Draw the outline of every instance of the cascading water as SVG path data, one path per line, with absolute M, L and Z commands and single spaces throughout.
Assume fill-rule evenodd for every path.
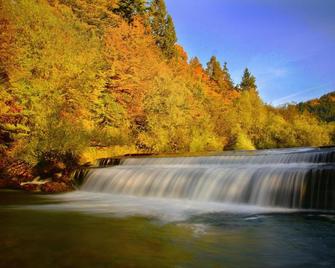
M 267 150 L 250 153 L 228 153 L 217 156 L 189 157 L 130 158 L 113 161 L 103 160 L 102 164 L 118 164 L 117 166 L 96 168 L 89 172 L 81 189 L 85 191 L 137 196 L 182 199 L 192 200 L 256 205 L 270 207 L 302 208 L 309 209 L 335 209 L 335 149 L 290 149 L 288 150 Z

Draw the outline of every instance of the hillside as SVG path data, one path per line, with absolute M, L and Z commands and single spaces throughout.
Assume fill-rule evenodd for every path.
M 204 69 L 197 58 L 189 59 L 187 53 L 177 42 L 173 20 L 168 14 L 163 0 L 154 0 L 148 3 L 140 0 L 134 1 L 101 0 L 97 1 L 81 0 L 21 0 L 17 1 L 0 1 L 0 131 L 1 153 L 9 159 L 21 159 L 33 165 L 56 159 L 70 163 L 84 162 L 99 157 L 128 153 L 151 152 L 189 152 L 220 151 L 226 149 L 244 149 L 326 145 L 332 143 L 334 128 L 312 114 L 290 107 L 278 109 L 265 105 L 258 94 L 255 78 L 247 68 L 238 86 L 231 80 L 227 64 L 221 64 L 214 55 Z M 319 117 L 329 121 L 328 113 Z
M 327 122 L 334 122 L 335 120 L 335 91 L 334 91 L 319 97 L 321 98 L 311 100 L 306 102 L 302 102 L 297 105 L 299 110 L 303 112 L 303 111 L 307 111 L 316 116 L 321 120 Z

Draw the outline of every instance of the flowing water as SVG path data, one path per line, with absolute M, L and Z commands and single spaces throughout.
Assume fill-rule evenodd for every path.
M 300 150 L 282 150 L 262 151 L 255 153 L 234 154 L 217 156 L 195 157 L 131 158 L 120 161 L 120 165 L 107 168 L 94 169 L 89 174 L 81 189 L 85 191 L 146 197 L 171 198 L 179 200 L 194 200 L 206 202 L 213 202 L 256 205 L 268 207 L 275 207 L 317 209 L 335 209 L 335 179 L 335 149 L 302 149 Z
M 43 195 L 9 191 L 0 192 L 0 267 L 335 267 L 335 149 L 312 149 L 271 150 L 239 153 L 228 152 L 221 155 L 196 157 L 179 157 L 133 158 L 101 161 L 101 167 L 89 170 L 81 187 L 75 192 L 56 195 Z

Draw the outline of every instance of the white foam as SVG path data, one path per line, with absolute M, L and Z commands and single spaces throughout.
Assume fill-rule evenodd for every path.
M 51 195 L 47 197 L 56 201 L 61 201 L 54 204 L 37 205 L 29 206 L 25 206 L 25 208 L 41 210 L 74 211 L 92 214 L 99 214 L 105 216 L 121 217 L 140 216 L 158 219 L 167 222 L 184 221 L 193 216 L 210 213 L 224 213 L 245 214 L 270 213 L 274 213 L 293 212 L 298 210 L 282 208 L 266 207 L 238 204 L 234 204 L 214 202 L 203 202 L 188 200 L 140 197 L 87 192 L 79 191 L 57 195 Z

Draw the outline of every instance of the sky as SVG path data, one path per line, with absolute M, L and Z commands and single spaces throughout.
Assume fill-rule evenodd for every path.
M 184 47 L 190 57 L 197 56 L 205 67 L 212 55 L 216 56 L 222 64 L 226 61 L 232 77 L 235 83 L 239 83 L 244 70 L 247 66 L 251 72 L 255 76 L 259 92 L 264 101 L 275 106 L 290 102 L 299 102 L 318 97 L 328 92 L 335 90 L 335 0 L 165 0 L 168 10 L 174 21 L 178 38 L 178 43 Z

